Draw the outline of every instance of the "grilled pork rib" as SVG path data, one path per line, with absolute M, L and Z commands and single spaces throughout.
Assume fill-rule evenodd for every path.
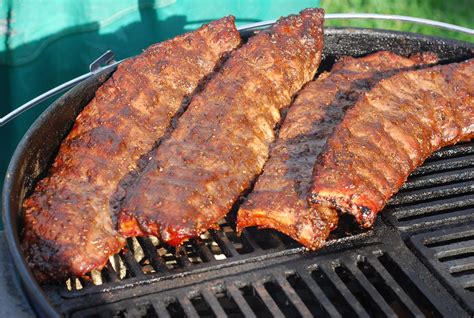
M 461 63 L 438 66 L 422 70 L 403 72 L 381 81 L 369 92 L 364 95 L 353 108 L 349 110 L 328 141 L 328 147 L 319 158 L 314 168 L 313 179 L 310 196 L 313 206 L 324 205 L 352 214 L 361 225 L 368 227 L 372 225 L 377 214 L 381 210 L 392 195 L 397 192 L 412 171 L 421 164 L 432 153 L 442 147 L 473 138 L 474 134 L 474 86 L 472 81 L 474 73 L 474 59 Z
M 334 209 L 321 207 L 311 208 L 307 202 L 313 167 L 317 157 L 321 152 L 335 126 L 341 121 L 346 110 L 354 105 L 360 95 L 367 91 L 379 81 L 403 69 L 413 68 L 416 64 L 435 63 L 437 60 L 435 55 L 427 53 L 415 56 L 410 59 L 399 56 L 393 53 L 383 51 L 360 58 L 344 57 L 334 65 L 330 73 L 324 73 L 316 80 L 307 84 L 298 95 L 289 111 L 281 128 L 279 138 L 272 146 L 269 159 L 265 164 L 264 169 L 247 201 L 239 208 L 237 226 L 239 231 L 247 226 L 258 226 L 262 228 L 272 228 L 284 233 L 309 248 L 316 249 L 323 245 L 330 232 L 338 223 L 338 215 Z
M 110 201 L 121 179 L 136 167 L 140 157 L 150 151 L 157 140 L 162 137 L 169 125 L 173 116 L 179 111 L 187 97 L 196 89 L 204 77 L 212 72 L 222 57 L 240 45 L 240 36 L 235 27 L 233 17 L 227 17 L 204 26 L 197 30 L 152 46 L 136 57 L 123 62 L 112 76 L 97 91 L 95 97 L 78 116 L 72 130 L 63 142 L 48 176 L 38 182 L 32 195 L 24 201 L 25 221 L 22 246 L 28 262 L 38 280 L 63 279 L 71 275 L 80 276 L 94 269 L 101 269 L 106 263 L 109 256 L 119 251 L 124 245 L 125 239 L 116 232 L 112 221 Z
M 269 32 L 261 32 L 254 36 L 228 59 L 219 73 L 211 80 L 203 91 L 194 97 L 187 111 L 180 119 L 170 138 L 157 148 L 151 161 L 134 185 L 130 186 L 119 216 L 120 232 L 126 236 L 153 234 L 159 236 L 162 241 L 177 247 L 186 239 L 198 235 L 213 226 L 226 214 L 237 199 L 250 185 L 252 181 L 261 171 L 268 156 L 269 146 L 275 137 L 274 128 L 280 119 L 280 110 L 290 104 L 292 97 L 304 84 L 312 79 L 320 62 L 323 43 L 323 9 L 306 9 L 298 15 L 280 19 Z

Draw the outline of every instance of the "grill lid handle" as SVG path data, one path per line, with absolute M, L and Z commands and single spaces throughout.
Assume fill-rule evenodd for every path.
M 89 65 L 90 72 L 82 75 L 52 89 L 40 95 L 19 107 L 3 117 L 0 117 L 0 127 L 4 125 L 24 112 L 34 107 L 40 103 L 62 92 L 75 86 L 85 80 L 101 71 L 114 67 L 122 61 L 115 61 L 113 52 L 108 50 L 93 62 Z M 325 15 L 325 19 L 363 19 L 394 20 L 419 24 L 435 27 L 468 34 L 474 36 L 474 29 L 433 20 L 407 16 L 361 13 L 336 13 Z M 240 31 L 250 31 L 272 25 L 277 20 L 266 20 L 268 21 L 258 22 L 236 28 Z

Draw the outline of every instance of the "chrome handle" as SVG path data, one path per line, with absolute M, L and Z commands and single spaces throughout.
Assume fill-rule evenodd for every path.
M 4 125 L 24 112 L 34 107 L 40 103 L 66 90 L 71 88 L 101 71 L 108 69 L 115 66 L 122 61 L 115 62 L 114 57 L 114 53 L 109 50 L 103 54 L 90 65 L 90 72 L 73 79 L 42 94 L 14 110 L 0 119 L 0 127 Z M 419 24 L 465 33 L 470 35 L 474 35 L 474 30 L 469 28 L 433 20 L 426 19 L 407 16 L 378 14 L 358 13 L 336 13 L 334 14 L 326 14 L 324 18 L 328 20 L 339 19 L 365 19 L 388 20 L 394 20 Z M 238 31 L 249 31 L 269 26 L 274 24 L 277 20 L 268 20 L 266 21 L 254 23 L 243 26 L 237 28 Z M 107 66 L 101 66 L 105 64 Z
M 360 13 L 336 13 L 332 14 L 325 14 L 325 20 L 350 19 L 364 19 L 387 20 L 392 20 L 407 22 L 435 27 L 468 34 L 474 35 L 474 30 L 469 28 L 460 26 L 438 21 L 421 18 L 407 16 L 395 15 L 376 14 Z M 246 31 L 265 27 L 273 24 L 278 20 L 269 20 L 250 24 L 236 28 L 240 31 Z
M 428 19 L 413 17 L 409 16 L 395 15 L 375 14 L 363 13 L 336 13 L 334 14 L 326 14 L 324 19 L 364 19 L 387 20 L 394 20 L 398 21 L 407 22 L 435 27 L 468 34 L 470 35 L 474 35 L 474 29 L 469 28 L 447 23 Z

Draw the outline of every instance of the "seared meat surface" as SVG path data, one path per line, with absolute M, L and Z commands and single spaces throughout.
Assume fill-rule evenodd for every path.
M 126 236 L 153 234 L 159 236 L 162 241 L 177 247 L 188 238 L 198 235 L 213 226 L 226 214 L 237 199 L 251 184 L 255 177 L 261 172 L 269 152 L 269 146 L 275 139 L 274 128 L 280 120 L 280 110 L 291 103 L 292 97 L 304 84 L 312 79 L 320 62 L 323 43 L 323 9 L 306 9 L 298 15 L 280 19 L 269 32 L 261 32 L 254 36 L 228 59 L 219 73 L 212 79 L 201 93 L 194 97 L 187 111 L 180 119 L 170 138 L 158 147 L 147 167 L 135 183 L 129 187 L 119 218 L 120 233 Z
M 415 56 L 410 59 L 388 52 L 379 52 L 360 58 L 344 57 L 334 65 L 330 73 L 323 73 L 314 81 L 309 83 L 301 90 L 287 114 L 280 131 L 279 138 L 272 146 L 269 159 L 265 164 L 263 174 L 259 177 L 253 190 L 238 212 L 237 226 L 239 230 L 249 226 L 256 226 L 275 229 L 290 236 L 308 248 L 315 249 L 323 245 L 330 232 L 338 223 L 338 215 L 334 209 L 318 206 L 313 208 L 308 204 L 307 199 L 311 183 L 312 170 L 317 157 L 322 151 L 327 140 L 336 126 L 342 119 L 347 109 L 355 104 L 360 95 L 369 90 L 379 81 L 401 70 L 412 68 L 417 64 L 437 62 L 436 56 L 428 53 Z
M 100 269 L 105 265 L 110 255 L 118 252 L 125 244 L 124 238 L 116 232 L 111 216 L 111 199 L 123 177 L 136 168 L 140 157 L 150 151 L 155 143 L 164 135 L 171 122 L 172 117 L 179 111 L 188 96 L 192 94 L 206 75 L 212 72 L 222 57 L 240 45 L 240 36 L 235 27 L 233 17 L 227 17 L 204 26 L 197 30 L 152 46 L 136 57 L 123 62 L 112 76 L 98 89 L 94 98 L 78 116 L 72 130 L 62 143 L 47 177 L 39 181 L 30 197 L 24 201 L 24 229 L 22 245 L 27 261 L 38 279 L 63 279 L 71 275 L 80 276 L 94 269 Z
M 328 141 L 327 148 L 318 159 L 314 169 L 310 198 L 315 207 L 322 204 L 352 214 L 361 225 L 368 227 L 372 225 L 377 214 L 381 210 L 392 195 L 397 192 L 412 171 L 435 151 L 444 146 L 471 139 L 474 135 L 474 86 L 472 81 L 474 73 L 474 58 L 463 63 L 443 65 L 423 70 L 402 72 L 380 82 L 360 99 L 354 107 L 349 110 Z

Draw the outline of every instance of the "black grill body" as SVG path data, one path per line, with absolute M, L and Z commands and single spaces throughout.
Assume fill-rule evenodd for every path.
M 239 237 L 235 232 L 235 210 L 222 220 L 218 230 L 212 230 L 189 242 L 178 252 L 163 246 L 154 238 L 128 239 L 128 248 L 112 258 L 104 270 L 92 273 L 89 279 L 72 278 L 64 285 L 38 285 L 26 265 L 19 247 L 22 219 L 21 202 L 41 173 L 46 170 L 77 115 L 93 96 L 96 88 L 110 76 L 110 70 L 88 80 L 68 92 L 49 107 L 32 126 L 19 145 L 11 161 L 3 191 L 3 216 L 9 248 L 25 289 L 39 315 L 50 316 L 57 314 L 74 317 L 195 317 L 247 316 L 251 317 L 364 316 L 435 316 L 466 317 L 474 314 L 474 142 L 458 144 L 435 153 L 410 178 L 381 214 L 372 230 L 364 231 L 353 225 L 351 218 L 345 218 L 343 227 L 332 234 L 327 246 L 316 252 L 309 252 L 287 237 L 274 231 L 249 228 Z M 438 53 L 442 63 L 455 62 L 474 57 L 473 44 L 407 33 L 366 29 L 326 28 L 324 60 L 319 70 L 329 70 L 336 59 L 343 55 L 361 56 L 379 50 L 389 50 L 405 56 L 422 50 Z

